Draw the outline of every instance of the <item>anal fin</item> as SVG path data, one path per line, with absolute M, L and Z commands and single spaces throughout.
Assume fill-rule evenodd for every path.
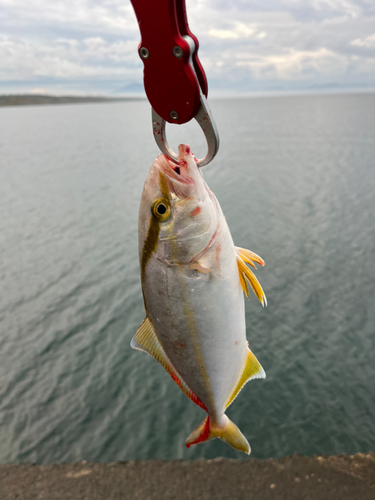
M 132 340 L 130 345 L 134 349 L 146 352 L 149 354 L 161 364 L 184 393 L 195 403 L 202 408 L 207 411 L 206 407 L 202 402 L 190 389 L 184 381 L 169 359 L 158 339 L 153 325 L 150 319 L 146 315 L 146 317 L 138 329 Z
M 255 356 L 249 348 L 248 350 L 245 365 L 241 376 L 232 394 L 228 400 L 225 407 L 227 408 L 234 400 L 237 396 L 245 384 L 249 381 L 254 378 L 266 378 L 265 372 L 261 365 Z

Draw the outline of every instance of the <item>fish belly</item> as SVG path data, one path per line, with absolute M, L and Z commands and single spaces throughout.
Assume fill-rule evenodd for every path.
M 148 315 L 152 322 L 159 340 L 171 362 L 189 387 L 204 404 L 211 415 L 221 415 L 243 371 L 247 353 L 244 301 L 239 281 L 237 262 L 232 238 L 225 223 L 220 236 L 216 243 L 204 256 L 204 265 L 213 271 L 204 274 L 186 265 L 167 265 L 153 258 L 149 263 L 144 284 L 144 292 L 148 310 Z

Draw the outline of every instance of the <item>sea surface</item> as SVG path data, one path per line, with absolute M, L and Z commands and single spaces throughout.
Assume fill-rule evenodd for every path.
M 1 108 L 0 118 L 0 462 L 56 462 L 210 458 L 221 456 L 247 459 L 219 439 L 186 449 L 183 441 L 205 416 L 178 388 L 160 365 L 148 355 L 131 349 L 129 343 L 145 315 L 140 285 L 137 240 L 137 218 L 142 187 L 157 150 L 152 135 L 149 103 L 137 102 Z M 256 272 L 269 300 L 264 310 L 253 295 L 246 303 L 247 336 L 251 348 L 265 368 L 267 379 L 251 381 L 228 410 L 229 417 L 237 424 L 252 445 L 252 457 L 265 458 L 300 453 L 308 455 L 364 452 L 375 449 L 375 94 L 279 97 L 210 101 L 221 136 L 221 146 L 217 159 L 203 170 L 207 182 L 220 201 L 236 244 L 261 254 L 267 265 Z M 205 143 L 197 124 L 167 129 L 173 148 L 180 142 L 189 143 L 198 157 L 205 153 Z

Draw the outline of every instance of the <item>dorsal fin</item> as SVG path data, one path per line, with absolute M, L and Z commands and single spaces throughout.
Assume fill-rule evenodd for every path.
M 237 259 L 238 268 L 241 286 L 247 298 L 249 294 L 249 290 L 248 283 L 249 283 L 252 289 L 260 302 L 261 302 L 262 306 L 267 305 L 267 300 L 264 292 L 259 282 L 253 272 L 247 267 L 246 262 L 255 267 L 252 261 L 255 261 L 264 265 L 264 261 L 260 257 L 248 250 L 236 247 Z
M 264 370 L 255 356 L 249 348 L 248 350 L 246 361 L 243 372 L 232 394 L 228 400 L 226 404 L 226 408 L 232 403 L 245 384 L 249 381 L 254 378 L 267 378 Z
M 196 395 L 189 388 L 175 368 L 167 356 L 157 337 L 154 327 L 150 319 L 146 315 L 146 317 L 138 329 L 130 344 L 133 349 L 140 350 L 148 353 L 161 364 L 184 393 L 195 403 L 207 411 L 206 407 Z

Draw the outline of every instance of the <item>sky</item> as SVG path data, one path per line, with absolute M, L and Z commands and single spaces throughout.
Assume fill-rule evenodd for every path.
M 200 41 L 199 56 L 207 75 L 211 95 L 236 95 L 249 93 L 346 91 L 375 89 L 375 0 L 186 0 L 190 28 Z M 140 35 L 130 0 L 0 0 L 0 94 L 33 93 L 96 95 L 123 95 L 142 92 L 143 66 L 137 51 Z

